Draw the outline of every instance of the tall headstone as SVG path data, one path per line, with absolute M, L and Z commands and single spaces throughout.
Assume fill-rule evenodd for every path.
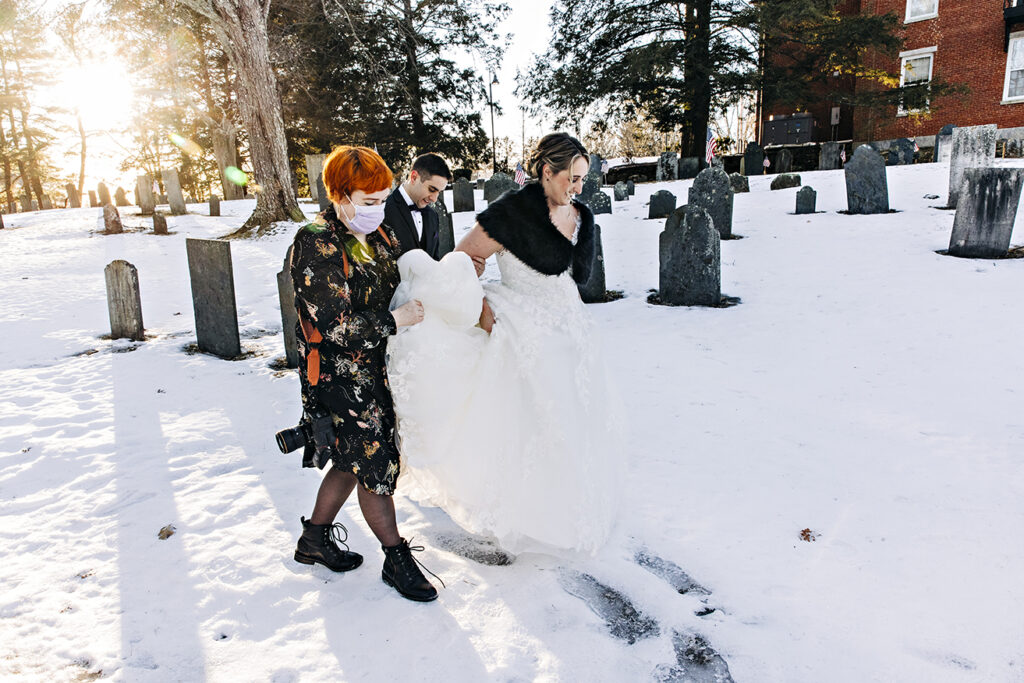
M 602 214 L 612 214 L 611 200 L 607 193 L 601 190 L 597 190 L 590 198 L 587 203 L 588 206 L 595 215 Z
M 915 142 L 907 138 L 900 138 L 893 143 L 890 147 L 887 161 L 887 165 L 908 165 L 914 163 L 915 149 Z
M 754 175 L 762 175 L 764 172 L 764 151 L 756 141 L 752 141 L 747 144 L 742 160 L 742 174 L 747 176 Z
M 678 162 L 678 179 L 691 179 L 696 177 L 700 171 L 701 159 L 698 157 L 681 157 Z
M 732 235 L 733 209 L 734 199 L 729 177 L 723 169 L 713 167 L 705 169 L 699 173 L 689 191 L 688 198 L 688 205 L 692 207 L 700 207 L 707 211 L 722 239 L 729 239 Z
M 224 358 L 233 358 L 241 355 L 233 277 L 230 242 L 218 240 L 187 238 L 186 243 L 198 345 L 200 349 Z
M 109 190 L 105 183 L 101 182 L 97 186 L 97 194 L 101 207 L 112 203 Z
M 453 185 L 453 212 L 470 212 L 475 211 L 475 203 L 474 190 L 472 184 L 467 180 L 460 178 Z
M 484 195 L 485 201 L 491 202 L 498 198 L 509 191 L 520 187 L 511 177 L 504 173 L 499 172 L 493 174 L 492 177 L 485 182 Z
M 48 194 L 44 194 L 41 199 L 41 204 L 40 208 L 43 210 L 49 210 L 53 208 L 51 199 Z
M 605 301 L 606 291 L 606 277 L 600 226 L 595 223 L 594 228 L 594 237 L 596 241 L 596 249 L 595 260 L 592 266 L 590 276 L 586 282 L 577 285 L 581 300 L 585 303 L 599 303 Z
M 659 238 L 659 293 L 662 303 L 670 305 L 697 306 L 715 306 L 721 304 L 721 270 L 720 235 L 707 211 L 699 207 L 683 206 L 671 216 Z
M 437 214 L 438 218 L 439 244 L 439 250 L 442 257 L 446 254 L 454 251 L 455 244 L 453 224 L 453 220 L 445 205 L 443 196 L 436 201 L 428 206 Z
M 116 188 L 114 196 L 115 204 L 118 207 L 130 206 L 124 188 L 120 186 Z
M 889 203 L 885 162 L 877 151 L 867 145 L 860 145 L 844 167 L 848 204 L 848 213 L 853 214 L 869 214 L 888 213 Z
M 153 218 L 153 230 L 155 235 L 169 235 L 166 217 L 162 214 L 158 213 L 154 213 Z
M 601 178 L 600 174 L 589 173 L 584 177 L 581 192 L 576 198 L 583 203 L 589 203 L 590 199 L 598 192 L 601 186 Z
M 72 182 L 65 185 L 66 192 L 68 199 L 68 208 L 81 208 L 81 199 L 76 187 Z
M 631 179 L 626 181 L 626 185 L 628 192 L 629 196 L 635 195 L 635 181 Z
M 316 189 L 318 208 L 320 212 L 326 211 L 332 204 L 328 196 L 327 190 L 323 182 L 322 175 L 317 175 L 314 180 L 314 186 Z
M 589 156 L 589 161 L 588 174 L 596 174 L 600 177 L 602 174 L 602 159 L 599 154 L 591 153 Z
M 676 197 L 670 192 L 666 190 L 660 190 L 651 195 L 649 207 L 649 219 L 664 218 L 670 215 L 676 208 Z
M 738 173 L 731 173 L 729 176 L 731 187 L 734 193 L 742 193 L 749 192 L 749 179 L 745 176 Z
M 950 162 L 952 153 L 952 140 L 953 130 L 957 127 L 951 124 L 945 124 L 937 134 L 935 140 L 935 145 L 933 157 L 935 162 Z
M 997 130 L 995 123 L 986 125 L 954 128 L 952 136 L 952 149 L 951 154 L 949 192 L 947 206 L 952 208 L 957 206 L 965 169 L 970 168 L 989 167 L 994 164 Z
M 770 190 L 778 190 L 798 187 L 802 184 L 800 176 L 797 174 L 781 174 L 774 178 L 770 186 Z
M 96 193 L 92 190 L 88 191 L 90 202 L 90 207 L 95 208 L 100 206 Z
M 322 177 L 323 166 L 327 155 L 321 154 L 305 155 L 305 161 L 311 196 L 311 199 L 319 202 L 320 198 L 319 187 L 316 179 Z
M 278 290 L 287 367 L 292 368 L 298 367 L 300 359 L 297 344 L 297 312 L 295 306 L 295 295 L 290 271 L 291 253 L 292 249 L 290 245 L 284 260 L 282 271 L 277 274 Z
M 212 195 L 209 199 L 209 216 L 214 217 L 218 217 L 221 215 L 220 206 L 220 197 L 216 195 Z
M 793 155 L 790 150 L 785 148 L 778 151 L 775 157 L 774 168 L 774 172 L 781 174 L 790 173 L 792 169 Z
M 115 260 L 106 266 L 104 270 L 111 335 L 115 339 L 126 338 L 137 341 L 144 341 L 144 331 L 138 275 L 136 267 L 125 260 Z
M 656 180 L 661 181 L 678 179 L 678 160 L 676 152 L 663 152 L 660 156 L 656 168 Z
M 167 194 L 157 194 L 157 203 L 160 205 L 169 205 L 169 202 Z
M 956 256 L 982 258 L 996 258 L 1007 254 L 1024 184 L 1024 168 L 967 168 L 964 173 L 964 179 L 952 230 L 948 254 Z
M 826 142 L 821 145 L 819 156 L 819 170 L 836 170 L 842 167 L 841 146 L 838 142 Z
M 816 192 L 811 186 L 805 186 L 796 193 L 796 206 L 795 213 L 799 215 L 816 213 Z
M 485 179 L 481 177 L 477 179 L 475 189 L 481 191 L 485 190 Z
M 117 209 L 112 203 L 108 203 L 103 206 L 103 216 L 105 232 L 108 234 L 119 234 L 123 232 L 123 226 Z
M 165 169 L 161 171 L 163 182 L 167 195 L 167 201 L 172 215 L 183 215 L 187 213 L 186 203 L 182 192 L 177 169 Z
M 626 183 L 620 181 L 615 184 L 613 189 L 615 201 L 627 201 L 629 196 L 629 191 Z
M 152 215 L 155 211 L 156 204 L 152 186 L 153 181 L 148 174 L 137 176 L 136 186 L 136 190 L 142 215 Z

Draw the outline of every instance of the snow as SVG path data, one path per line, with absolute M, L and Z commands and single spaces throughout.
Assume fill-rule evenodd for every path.
M 0 518 L 0 675 L 18 680 L 208 680 L 636 681 L 671 678 L 674 634 L 700 634 L 723 657 L 736 681 L 1007 681 L 1024 679 L 1024 476 L 1023 317 L 1024 260 L 961 260 L 935 253 L 947 247 L 954 212 L 944 211 L 948 164 L 888 168 L 892 215 L 847 216 L 841 171 L 800 173 L 818 191 L 818 215 L 793 216 L 796 189 L 769 192 L 770 177 L 751 178 L 751 192 L 735 197 L 734 240 L 722 244 L 723 292 L 742 301 L 726 309 L 670 308 L 646 304 L 647 291 L 657 287 L 659 220 L 645 220 L 649 194 L 667 188 L 683 201 L 691 181 L 638 184 L 636 196 L 601 217 L 609 289 L 623 290 L 625 299 L 590 307 L 604 330 L 628 410 L 629 476 L 622 482 L 623 514 L 612 542 L 594 559 L 523 555 L 509 566 L 484 566 L 442 548 L 441 537 L 460 533 L 443 512 L 396 496 L 401 531 L 427 548 L 418 557 L 448 584 L 435 604 L 411 604 L 379 580 L 382 555 L 352 499 L 339 516 L 366 563 L 347 575 L 292 561 L 300 515 L 309 515 L 319 476 L 276 450 L 272 435 L 299 418 L 298 377 L 270 365 L 284 354 L 275 278 L 294 227 L 256 241 L 231 242 L 244 359 L 232 362 L 184 351 L 195 339 L 184 238 L 223 236 L 249 215 L 251 202 L 222 202 L 222 218 L 208 218 L 204 204 L 168 221 L 172 235 L 160 238 L 140 230 L 151 222 L 124 208 L 125 235 L 99 235 L 99 210 L 59 210 L 6 216 L 0 236 Z M 116 258 L 137 265 L 148 340 L 140 344 L 108 339 L 103 267 Z M 615 589 L 658 628 L 633 644 L 614 637 L 603 619 L 564 586 L 581 573 Z M 633 560 L 641 549 L 678 566 L 711 594 L 683 594 Z M 472 215 L 454 214 L 458 233 L 468 229 Z M 170 523 L 177 533 L 161 541 L 156 532 Z M 1013 244 L 1023 241 L 1019 216 Z

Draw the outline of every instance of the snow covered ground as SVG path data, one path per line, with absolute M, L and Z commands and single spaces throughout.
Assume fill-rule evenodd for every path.
M 400 529 L 427 548 L 419 557 L 448 584 L 432 605 L 405 601 L 379 580 L 380 553 L 353 500 L 340 515 L 366 564 L 343 576 L 292 561 L 300 516 L 310 512 L 319 475 L 277 451 L 271 435 L 299 418 L 298 377 L 271 366 L 283 353 L 275 278 L 293 229 L 260 240 L 231 243 L 245 359 L 231 362 L 184 350 L 195 340 L 184 238 L 225 235 L 249 214 L 250 202 L 223 203 L 224 218 L 208 218 L 204 204 L 168 221 L 172 236 L 148 235 L 150 222 L 124 209 L 125 235 L 101 236 L 99 210 L 62 210 L 6 216 L 0 239 L 0 677 L 26 680 L 227 681 L 241 680 L 594 681 L 713 680 L 722 665 L 677 662 L 697 633 L 721 656 L 736 682 L 1024 681 L 1024 318 L 1024 260 L 960 260 L 935 253 L 947 247 L 954 213 L 931 208 L 945 202 L 949 165 L 932 164 L 888 170 L 892 215 L 847 217 L 841 171 L 800 174 L 818 193 L 818 215 L 793 216 L 795 189 L 769 192 L 770 177 L 751 179 L 751 193 L 735 196 L 735 239 L 722 244 L 723 292 L 743 302 L 726 310 L 649 306 L 645 297 L 658 283 L 658 236 L 664 221 L 646 220 L 648 195 L 669 188 L 684 202 L 689 181 L 638 185 L 636 196 L 601 217 L 609 288 L 625 291 L 623 300 L 590 307 L 604 329 L 628 411 L 629 478 L 622 482 L 623 515 L 612 542 L 594 559 L 522 555 L 510 566 L 481 565 L 447 549 L 460 532 L 442 512 L 397 496 Z M 122 258 L 138 266 L 147 342 L 109 341 L 103 267 Z M 708 591 L 678 592 L 682 571 Z M 469 228 L 470 214 L 455 214 L 457 233 Z M 162 541 L 156 533 L 170 523 L 177 533 Z M 609 625 L 599 612 L 626 615 Z M 1024 242 L 1019 216 L 1014 245 Z

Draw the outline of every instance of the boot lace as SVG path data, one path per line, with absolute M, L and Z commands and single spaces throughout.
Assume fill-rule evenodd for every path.
M 399 556 L 403 561 L 400 566 L 402 571 L 406 574 L 407 578 L 412 579 L 416 578 L 413 573 L 417 565 L 437 580 L 446 589 L 446 585 L 442 579 L 422 564 L 417 558 L 412 555 L 412 552 L 421 552 L 425 550 L 424 546 L 420 545 L 413 546 L 410 542 L 404 542 L 404 547 L 399 545 Z M 412 563 L 406 561 L 411 559 Z
M 349 552 L 350 548 L 347 543 L 348 535 L 347 527 L 340 523 L 335 523 L 324 529 L 324 545 L 336 552 L 342 552 L 339 546 L 344 546 L 345 552 Z

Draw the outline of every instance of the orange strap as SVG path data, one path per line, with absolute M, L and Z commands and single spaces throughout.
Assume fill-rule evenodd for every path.
M 318 346 L 322 339 L 321 333 L 307 321 L 303 316 L 299 315 L 299 322 L 303 335 L 310 347 L 307 353 L 307 380 L 310 386 L 317 386 L 320 372 L 320 356 Z

